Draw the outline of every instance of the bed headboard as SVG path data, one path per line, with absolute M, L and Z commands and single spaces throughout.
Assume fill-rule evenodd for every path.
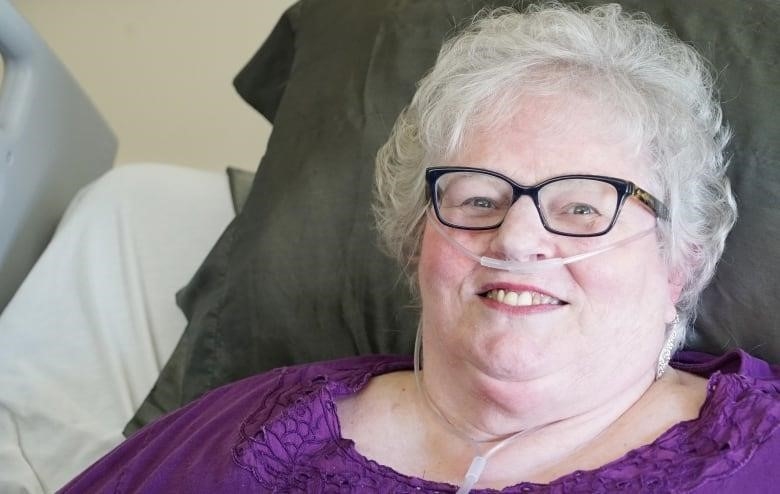
M 77 190 L 112 166 L 117 148 L 116 137 L 77 83 L 30 25 L 15 10 L 8 0 L 0 0 L 0 51 L 5 65 L 0 94 L 0 313 L 2 311 L 46 245 L 64 209 Z

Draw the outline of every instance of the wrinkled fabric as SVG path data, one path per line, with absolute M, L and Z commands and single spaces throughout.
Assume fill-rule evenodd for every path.
M 360 455 L 352 441 L 341 436 L 335 403 L 339 398 L 359 392 L 373 376 L 413 367 L 409 357 L 368 356 L 274 370 L 218 389 L 141 430 L 63 489 L 63 493 L 102 492 L 188 492 L 192 493 L 275 492 L 394 492 L 455 492 L 455 486 L 407 476 Z M 708 378 L 708 394 L 698 419 L 677 424 L 651 443 L 631 451 L 619 459 L 592 471 L 575 471 L 548 484 L 522 483 L 500 491 L 510 493 L 687 492 L 770 492 L 780 480 L 775 466 L 780 454 L 780 369 L 737 350 L 718 358 L 696 353 L 683 353 L 673 366 Z M 497 492 L 492 490 L 476 490 L 472 492 Z

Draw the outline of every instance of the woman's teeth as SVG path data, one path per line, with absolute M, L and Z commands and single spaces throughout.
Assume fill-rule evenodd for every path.
M 517 292 L 501 290 L 491 290 L 484 295 L 490 299 L 506 305 L 515 306 L 522 306 L 545 305 L 549 304 L 556 305 L 561 304 L 561 301 L 553 297 L 536 292 L 530 291 L 525 291 Z

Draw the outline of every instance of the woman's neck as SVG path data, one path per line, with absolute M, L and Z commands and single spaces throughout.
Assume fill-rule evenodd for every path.
M 427 436 L 438 452 L 455 452 L 462 459 L 470 449 L 475 456 L 489 455 L 488 463 L 478 485 L 485 487 L 502 487 L 515 483 L 520 479 L 537 482 L 548 482 L 576 469 L 596 468 L 623 455 L 629 450 L 648 443 L 680 420 L 695 418 L 704 397 L 703 393 L 689 401 L 682 411 L 677 407 L 671 415 L 665 416 L 663 411 L 667 404 L 668 390 L 679 386 L 680 373 L 673 371 L 661 381 L 653 381 L 651 369 L 643 386 L 639 384 L 624 390 L 595 407 L 570 414 L 556 404 L 549 407 L 533 401 L 533 410 L 523 401 L 523 384 L 512 383 L 518 391 L 511 401 L 498 401 L 509 393 L 496 391 L 495 386 L 474 387 L 474 380 L 466 378 L 451 369 L 439 375 L 434 371 L 420 372 L 416 406 L 422 423 L 428 430 Z M 648 411 L 660 421 L 647 420 Z M 458 467 L 465 473 L 468 463 Z

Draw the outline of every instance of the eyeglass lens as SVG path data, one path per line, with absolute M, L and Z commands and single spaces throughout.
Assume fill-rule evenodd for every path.
M 599 234 L 609 229 L 617 210 L 619 199 L 617 189 L 609 183 L 595 179 L 579 178 L 567 178 L 546 183 L 538 192 L 538 207 L 543 224 L 549 229 L 565 234 L 586 235 Z M 469 228 L 492 228 L 501 224 L 513 203 L 513 186 L 501 178 L 490 175 L 471 172 L 452 172 L 440 176 L 436 183 L 437 210 L 442 220 L 454 226 Z

